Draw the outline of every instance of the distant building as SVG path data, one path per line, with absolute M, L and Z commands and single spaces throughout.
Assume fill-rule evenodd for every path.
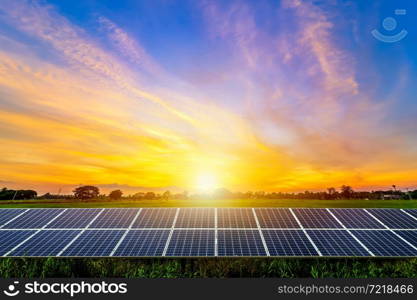
M 383 194 L 382 197 L 383 200 L 398 200 L 402 199 L 402 196 L 401 195 L 393 194 Z

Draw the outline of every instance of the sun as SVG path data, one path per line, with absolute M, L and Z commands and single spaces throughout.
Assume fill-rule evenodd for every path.
M 214 174 L 206 173 L 202 173 L 197 176 L 196 181 L 196 189 L 200 192 L 205 192 L 205 193 L 209 192 L 213 192 L 218 186 L 218 181 L 215 175 Z

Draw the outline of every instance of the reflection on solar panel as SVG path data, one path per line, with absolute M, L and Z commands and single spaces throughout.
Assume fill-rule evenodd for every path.
M 258 220 L 260 224 L 260 227 L 265 228 L 300 228 L 297 222 L 294 217 L 288 209 L 278 208 L 257 208 L 255 209 Z
M 100 211 L 102 209 L 67 209 L 61 216 L 50 223 L 46 228 L 83 228 L 87 226 Z
M 73 230 L 49 230 L 47 231 L 41 231 L 32 237 L 26 242 L 15 250 L 8 256 L 56 256 L 60 251 L 64 247 L 81 231 Z
M 161 256 L 163 252 L 170 230 L 130 230 L 127 234 L 115 252 L 113 256 Z
M 24 231 L 20 230 L 0 230 L 0 255 L 2 256 L 6 254 L 20 243 L 36 232 L 37 231 L 28 230 Z
M 360 229 L 366 228 L 373 229 L 386 228 L 367 213 L 362 209 L 330 209 L 337 218 L 340 221 L 348 228 L 362 228 Z
M 417 221 L 403 212 L 399 210 L 395 209 L 367 209 L 368 213 L 369 212 L 387 226 L 392 229 L 396 229 L 415 228 L 417 227 Z
M 8 222 L 19 215 L 25 211 L 24 209 L 1 209 L 0 212 L 0 227 L 7 222 Z
M 89 230 L 84 232 L 63 252 L 62 256 L 109 256 L 122 236 L 124 232 L 123 230 Z
M 218 228 L 255 228 L 257 227 L 255 219 L 251 208 L 220 208 L 216 211 L 218 211 Z
M 21 228 L 41 228 L 63 211 L 62 209 L 31 209 L 21 217 L 17 218 L 11 222 L 2 227 L 4 228 L 15 228 L 13 229 Z
M 327 212 L 326 209 L 303 209 L 295 208 L 293 210 L 296 216 L 304 228 L 343 228 L 336 220 L 336 219 Z
M 166 255 L 169 256 L 214 256 L 215 236 L 214 230 L 177 230 L 174 231 L 168 247 Z
M 417 256 L 417 223 L 415 218 L 416 210 L 382 209 L 329 209 L 245 208 L 150 208 L 101 209 L 0 209 L 0 251 L 0 256 L 173 256 L 332 256 Z
M 175 225 L 176 228 L 213 228 L 215 225 L 215 212 L 214 208 L 181 208 Z
M 310 242 L 305 234 L 302 230 L 264 230 L 263 235 L 271 256 L 317 256 L 318 254 Z
M 267 256 L 258 230 L 218 230 L 218 256 Z
M 176 214 L 177 208 L 144 208 L 132 226 L 132 228 L 171 228 Z
M 139 209 L 105 209 L 94 221 L 88 228 L 128 228 L 130 224 L 133 220 L 137 213 L 138 213 Z
M 417 231 L 408 231 L 403 230 L 399 231 L 396 231 L 396 233 L 400 235 L 400 236 L 406 240 L 414 246 L 417 247 Z
M 323 256 L 370 256 L 370 253 L 363 248 L 347 231 L 337 230 L 307 230 L 307 234 L 308 234 Z
M 399 238 L 393 233 L 389 231 L 361 230 L 351 232 L 367 247 L 377 256 L 417 256 L 417 251 L 411 247 Z

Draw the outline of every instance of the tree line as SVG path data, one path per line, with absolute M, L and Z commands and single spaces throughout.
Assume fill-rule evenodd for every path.
M 166 191 L 162 193 L 148 192 L 139 192 L 131 195 L 123 196 L 123 192 L 119 189 L 112 191 L 107 195 L 101 194 L 98 187 L 90 185 L 75 188 L 72 195 L 60 195 L 47 193 L 38 197 L 36 190 L 15 190 L 4 188 L 0 191 L 0 200 L 14 200 L 39 199 L 77 199 L 81 200 L 96 199 L 108 199 L 117 200 L 123 198 L 134 200 L 168 200 L 191 199 L 208 199 L 212 198 L 235 199 L 300 199 L 323 200 L 352 199 L 367 199 L 371 200 L 384 199 L 417 199 L 417 190 L 406 192 L 397 189 L 395 185 L 391 190 L 365 191 L 354 191 L 352 187 L 347 185 L 343 185 L 338 189 L 331 187 L 324 191 L 314 192 L 308 191 L 297 193 L 269 192 L 262 191 L 232 192 L 224 188 L 220 188 L 209 194 L 188 194 L 187 192 L 179 193 L 173 193 Z

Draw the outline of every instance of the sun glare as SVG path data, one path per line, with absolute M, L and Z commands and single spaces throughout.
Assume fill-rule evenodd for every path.
M 217 177 L 212 174 L 204 173 L 206 174 L 202 174 L 198 175 L 196 182 L 196 187 L 199 192 L 213 192 L 218 186 Z

